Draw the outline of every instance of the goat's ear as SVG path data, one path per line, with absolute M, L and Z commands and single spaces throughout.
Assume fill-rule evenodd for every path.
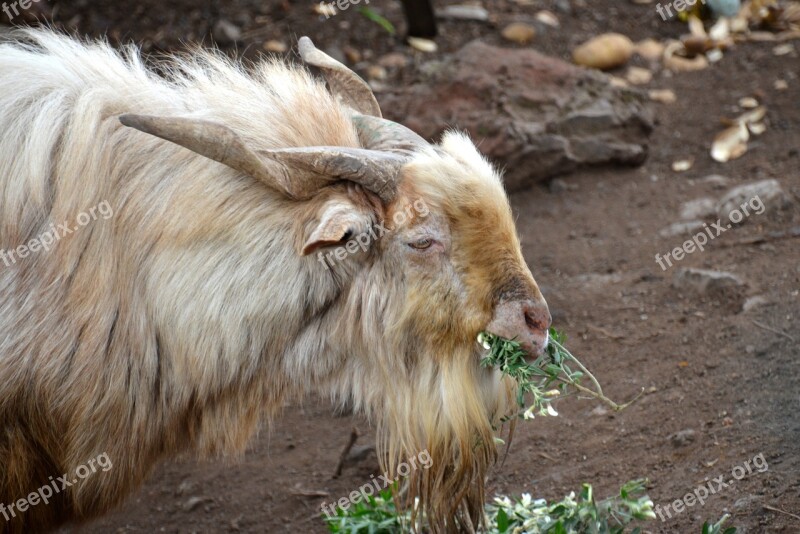
M 317 222 L 306 239 L 301 251 L 302 255 L 308 255 L 323 247 L 345 244 L 348 240 L 369 230 L 371 222 L 370 214 L 364 210 L 349 202 L 328 202 L 322 209 Z

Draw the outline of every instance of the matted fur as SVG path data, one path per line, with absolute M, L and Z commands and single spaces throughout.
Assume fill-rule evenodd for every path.
M 542 298 L 524 262 L 501 180 L 466 137 L 451 132 L 436 149 L 420 151 L 403 171 L 399 197 L 389 206 L 375 207 L 375 199 L 357 187 L 336 184 L 307 202 L 290 201 L 249 177 L 162 140 L 122 126 L 116 118 L 122 113 L 209 118 L 228 125 L 256 147 L 360 146 L 346 109 L 306 70 L 276 62 L 260 62 L 248 70 L 214 53 L 200 51 L 162 65 L 165 78 L 146 69 L 134 48 L 120 53 L 103 43 L 86 44 L 48 31 L 17 32 L 0 50 L 0 249 L 10 250 L 43 233 L 52 223 L 73 222 L 77 214 L 106 200 L 115 213 L 62 238 L 50 252 L 40 251 L 10 267 L 0 264 L 0 503 L 11 503 L 104 452 L 115 468 L 92 476 L 55 497 L 50 505 L 37 505 L 0 528 L 0 532 L 42 531 L 69 520 L 84 520 L 108 510 L 139 486 L 159 459 L 189 450 L 205 456 L 241 454 L 262 420 L 274 417 L 286 401 L 319 391 L 366 413 L 378 424 L 380 457 L 393 476 L 398 463 L 427 447 L 434 465 L 411 475 L 408 498 L 417 497 L 435 532 L 462 529 L 465 509 L 474 524 L 482 519 L 484 478 L 496 455 L 492 427 L 509 408 L 511 386 L 480 366 L 475 337 L 489 322 L 499 294 L 512 286 Z M 423 264 L 408 266 L 396 247 L 400 237 L 381 239 L 366 253 L 324 269 L 314 256 L 299 255 L 300 246 L 328 202 L 347 203 L 373 224 L 421 198 L 448 229 L 448 257 L 430 273 Z M 414 230 L 414 221 L 394 235 Z

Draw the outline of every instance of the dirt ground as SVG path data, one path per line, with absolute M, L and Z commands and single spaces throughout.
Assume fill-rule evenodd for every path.
M 594 372 L 612 398 L 626 401 L 644 387 L 647 393 L 629 409 L 613 415 L 592 401 L 569 398 L 556 405 L 561 416 L 519 424 L 507 461 L 491 474 L 489 494 L 531 492 L 535 497 L 558 498 L 590 481 L 599 495 L 609 495 L 631 478 L 648 477 L 648 494 L 662 507 L 721 475 L 730 481 L 732 470 L 762 453 L 769 468 L 751 473 L 684 512 L 646 525 L 647 532 L 699 533 L 702 522 L 731 512 L 733 525 L 748 533 L 800 533 L 800 313 L 800 240 L 769 238 L 770 232 L 786 231 L 800 224 L 800 41 L 793 52 L 780 58 L 772 54 L 775 43 L 742 43 L 705 71 L 671 75 L 658 71 L 648 87 L 674 89 L 678 100 L 670 105 L 655 105 L 657 122 L 647 163 L 642 168 L 594 169 L 563 177 L 567 188 L 538 184 L 512 197 L 526 258 L 551 307 L 555 326 L 569 335 L 568 345 Z M 531 47 L 567 60 L 573 46 L 598 33 L 618 30 L 634 39 L 676 37 L 685 31 L 683 24 L 663 22 L 651 5 L 636 5 L 623 0 L 485 2 L 492 22 L 442 21 L 439 54 L 415 54 L 352 8 L 327 21 L 310 12 L 313 2 L 235 0 L 230 2 L 80 1 L 53 4 L 56 23 L 88 35 L 108 35 L 114 41 L 136 40 L 152 55 L 207 37 L 222 17 L 242 30 L 240 43 L 225 46 L 252 59 L 262 54 L 264 42 L 273 39 L 292 45 L 300 35 L 311 35 L 323 49 L 361 52 L 360 71 L 387 52 L 400 51 L 413 58 L 412 66 L 390 71 L 387 84 L 414 78 L 415 64 L 456 50 L 474 37 L 503 45 L 499 30 L 510 21 L 531 21 L 539 9 L 551 9 L 561 20 L 560 29 L 541 28 Z M 189 460 L 165 462 L 123 507 L 94 523 L 64 531 L 94 533 L 121 532 L 326 532 L 318 513 L 320 504 L 344 497 L 380 471 L 373 453 L 347 465 L 341 478 L 331 476 L 353 425 L 363 432 L 358 445 L 371 444 L 372 434 L 367 421 L 336 415 L 324 400 L 308 399 L 304 405 L 289 406 L 270 431 L 264 430 L 244 459 L 201 463 Z M 658 231 L 678 220 L 681 203 L 705 196 L 719 198 L 729 187 L 766 178 L 775 178 L 794 199 L 794 207 L 784 212 L 768 211 L 716 238 L 704 252 L 695 252 L 664 272 L 653 258 L 682 244 L 684 236 L 662 237 Z M 767 105 L 767 131 L 753 141 L 744 157 L 722 165 L 709 157 L 709 146 L 723 116 L 735 116 L 737 99 L 755 94 Z M 732 271 L 747 282 L 749 296 L 761 295 L 765 302 L 749 310 L 673 288 L 672 279 L 680 266 Z M 371 5 L 403 30 L 400 2 L 376 0 Z M 694 157 L 694 168 L 681 174 L 670 170 L 672 161 Z M 701 178 L 715 173 L 731 181 L 722 190 Z M 772 87 L 779 78 L 789 83 L 785 91 Z M 767 241 L 748 245 L 749 238 L 764 235 Z

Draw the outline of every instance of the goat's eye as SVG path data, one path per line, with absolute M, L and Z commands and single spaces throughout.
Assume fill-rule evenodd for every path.
M 429 238 L 425 238 L 412 242 L 408 244 L 411 248 L 418 250 L 424 250 L 429 248 L 433 245 L 433 240 Z

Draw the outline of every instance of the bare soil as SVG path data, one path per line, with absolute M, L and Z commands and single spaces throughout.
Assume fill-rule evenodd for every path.
M 490 493 L 531 492 L 535 497 L 558 498 L 590 481 L 599 495 L 609 495 L 631 478 L 648 477 L 650 496 L 663 507 L 720 474 L 729 481 L 733 470 L 762 452 L 769 469 L 749 474 L 684 512 L 646 526 L 650 532 L 699 532 L 702 522 L 730 512 L 741 533 L 800 533 L 800 519 L 774 509 L 800 516 L 800 255 L 798 238 L 772 239 L 751 246 L 746 239 L 800 225 L 800 85 L 797 43 L 788 56 L 773 56 L 774 43 L 740 44 L 705 71 L 678 74 L 658 73 L 647 88 L 671 88 L 678 97 L 673 105 L 656 105 L 657 127 L 651 139 L 650 158 L 642 168 L 601 168 L 564 177 L 567 189 L 538 184 L 512 197 L 527 260 L 552 309 L 555 326 L 569 335 L 568 345 L 595 373 L 613 399 L 628 400 L 644 387 L 647 393 L 631 408 L 613 415 L 593 401 L 570 398 L 557 405 L 560 416 L 520 424 L 506 461 L 491 476 Z M 493 22 L 442 21 L 439 53 L 422 57 L 351 8 L 328 21 L 310 12 L 313 2 L 235 0 L 230 2 L 81 0 L 53 4 L 56 24 L 91 36 L 108 35 L 114 42 L 137 41 L 151 54 L 179 48 L 183 42 L 205 41 L 220 16 L 242 28 L 242 41 L 223 47 L 252 59 L 263 54 L 262 43 L 273 38 L 292 45 L 300 35 L 311 35 L 322 49 L 360 52 L 363 59 L 355 65 L 361 72 L 385 53 L 399 51 L 413 59 L 409 67 L 389 71 L 388 83 L 401 83 L 414 78 L 415 64 L 456 50 L 475 37 L 503 45 L 499 30 L 510 21 L 531 21 L 539 9 L 552 9 L 561 21 L 560 29 L 541 29 L 530 47 L 568 60 L 571 48 L 597 33 L 616 30 L 634 39 L 675 37 L 684 32 L 683 24 L 662 22 L 652 6 L 612 0 L 574 1 L 485 2 Z M 347 465 L 341 478 L 331 478 L 352 425 L 363 431 L 358 445 L 371 444 L 372 433 L 366 420 L 336 415 L 325 401 L 310 400 L 292 407 L 254 442 L 246 457 L 200 464 L 190 459 L 166 462 L 154 472 L 149 482 L 120 509 L 73 532 L 326 532 L 319 515 L 319 504 L 342 498 L 380 472 L 373 453 Z M 662 238 L 658 231 L 678 219 L 681 203 L 703 196 L 719 197 L 726 191 L 701 180 L 709 174 L 725 175 L 731 186 L 773 177 L 794 197 L 794 209 L 755 216 L 664 272 L 653 258 L 681 245 L 685 237 Z M 758 95 L 768 108 L 768 128 L 739 160 L 720 165 L 709 157 L 709 147 L 723 117 L 735 116 L 738 98 Z M 748 282 L 748 295 L 762 295 L 767 302 L 744 313 L 738 306 L 674 289 L 671 280 L 680 266 L 732 271 Z M 369 4 L 403 30 L 400 2 L 382 1 Z M 695 166 L 685 174 L 671 171 L 672 161 L 693 157 Z M 678 443 L 671 435 L 693 429 L 693 439 Z M 787 91 L 772 88 L 778 78 L 788 81 Z M 558 8 L 572 4 L 570 14 Z

